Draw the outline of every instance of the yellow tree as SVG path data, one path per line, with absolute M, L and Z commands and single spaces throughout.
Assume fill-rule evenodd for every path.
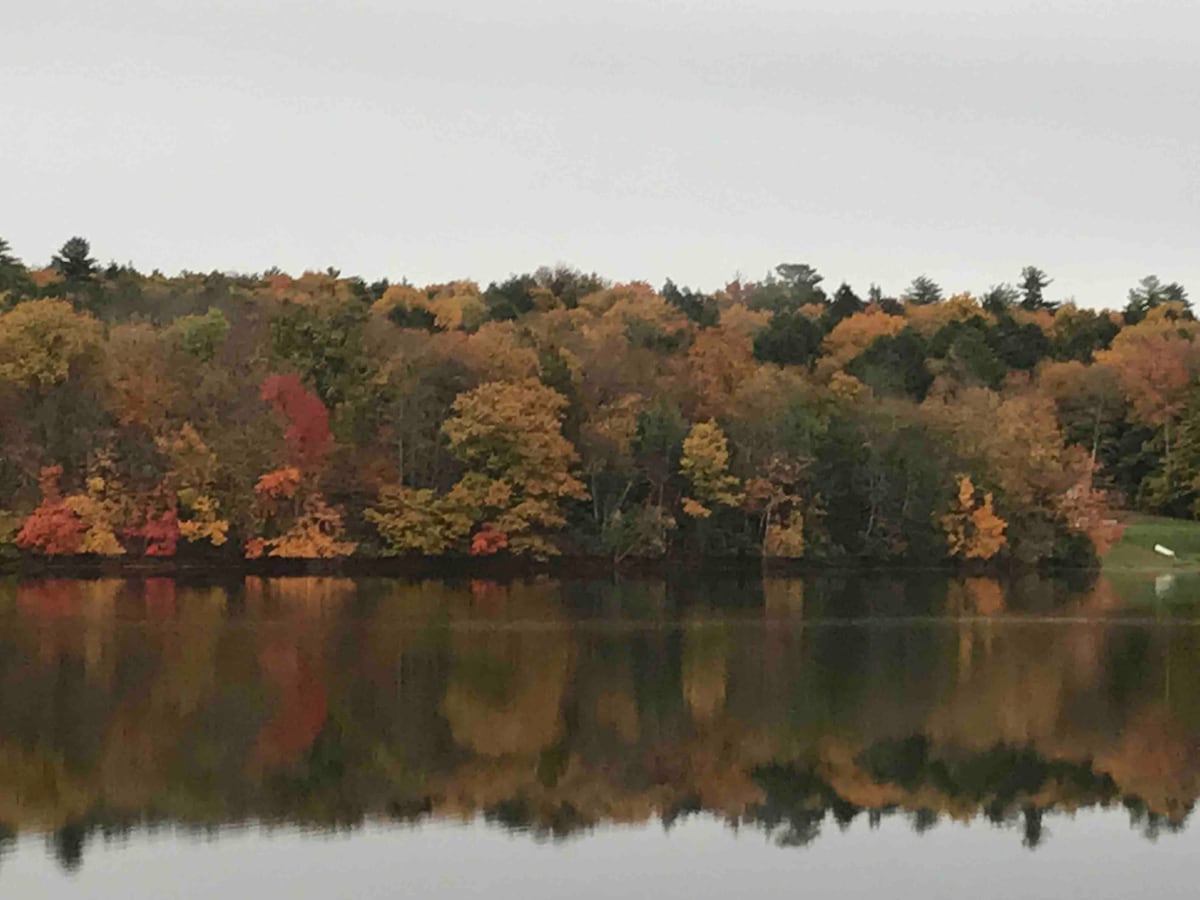
M 878 337 L 895 334 L 907 326 L 905 317 L 888 314 L 877 308 L 862 312 L 855 313 L 840 321 L 824 339 L 821 349 L 828 362 L 822 361 L 822 368 L 828 368 L 832 371 L 843 367 L 864 350 Z
M 428 556 L 435 556 L 443 554 L 468 536 L 474 523 L 470 505 L 457 505 L 451 497 L 439 495 L 434 490 L 394 485 L 382 489 L 376 506 L 365 511 L 364 515 L 376 528 L 386 545 L 386 552 L 390 555 L 417 553 Z
M 534 376 L 538 369 L 538 354 L 534 348 L 524 344 L 520 330 L 511 322 L 489 322 L 468 338 L 465 360 L 472 369 L 479 373 L 482 379 L 518 381 Z
M 547 533 L 565 525 L 563 503 L 587 498 L 585 486 L 570 472 L 577 459 L 575 449 L 562 434 L 561 424 L 567 401 L 560 393 L 531 378 L 517 382 L 490 382 L 457 396 L 443 429 L 452 453 L 470 470 L 449 494 L 453 505 L 477 511 L 491 531 L 504 535 L 509 551 L 544 556 L 557 552 Z M 483 544 L 483 551 L 494 545 Z
M 192 543 L 207 542 L 213 546 L 222 546 L 227 542 L 229 522 L 220 515 L 220 505 L 215 496 L 217 458 L 190 422 L 185 422 L 176 435 L 158 440 L 158 446 L 171 460 L 172 468 L 167 477 L 167 487 L 174 495 L 180 535 Z
M 56 299 L 40 299 L 25 302 L 0 315 L 0 379 L 35 388 L 46 388 L 66 380 L 74 362 L 95 351 L 102 338 L 102 327 L 91 315 L 75 311 L 67 301 Z
M 478 285 L 472 281 L 456 281 L 445 284 L 428 286 L 425 290 L 428 297 L 428 309 L 434 314 L 436 326 L 448 330 L 462 327 L 469 330 L 480 326 L 486 320 L 486 309 Z
M 544 557 L 558 552 L 549 534 L 565 525 L 564 502 L 588 497 L 583 484 L 570 472 L 577 459 L 573 445 L 562 435 L 561 422 L 567 401 L 561 394 L 533 379 L 516 382 L 490 382 L 458 395 L 442 428 L 452 453 L 468 470 L 444 496 L 430 490 L 397 486 L 384 489 L 376 506 L 365 515 L 375 525 L 390 552 L 436 555 L 455 547 L 474 532 L 469 552 L 481 556 L 501 550 Z
M 714 420 L 694 424 L 683 442 L 680 471 L 691 485 L 694 496 L 684 497 L 683 510 L 687 515 L 699 518 L 706 518 L 712 514 L 712 505 L 737 506 L 741 501 L 738 479 L 728 473 L 729 454 L 727 440 L 719 425 Z
M 952 557 L 987 560 L 993 558 L 1007 542 L 1004 533 L 1008 524 L 993 511 L 993 495 L 987 491 L 980 500 L 970 477 L 964 474 L 958 476 L 958 490 L 949 510 L 941 519 L 942 528 L 946 536 L 949 553 Z
M 953 321 L 964 321 L 980 316 L 989 319 L 991 318 L 968 292 L 953 295 L 943 302 L 923 305 L 908 304 L 905 308 L 905 314 L 909 325 L 925 336 L 930 336 Z

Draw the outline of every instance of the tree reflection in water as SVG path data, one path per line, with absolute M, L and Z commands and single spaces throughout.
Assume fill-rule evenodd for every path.
M 245 821 L 327 828 L 390 820 L 482 818 L 503 827 L 558 839 L 607 823 L 672 822 L 698 812 L 765 831 L 781 846 L 804 846 L 826 829 L 902 816 L 918 834 L 947 821 L 984 820 L 1011 829 L 1031 849 L 1051 835 L 1053 815 L 1090 807 L 1123 808 L 1147 838 L 1182 828 L 1200 790 L 1200 644 L 1187 605 L 1151 618 L 1123 612 L 1119 592 L 1107 582 L 1082 588 L 1046 580 L 847 578 L 602 582 L 535 579 L 510 583 L 253 577 L 235 583 L 191 584 L 164 579 L 27 580 L 0 585 L 0 842 L 24 831 L 42 832 L 64 868 L 80 866 L 90 838 L 156 824 L 205 830 Z

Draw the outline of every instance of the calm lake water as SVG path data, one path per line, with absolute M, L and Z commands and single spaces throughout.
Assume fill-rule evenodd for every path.
M 1189 815 L 1200 791 L 1200 581 L 1134 576 L 1085 584 L 1029 578 L 1011 582 L 933 577 L 766 579 L 447 581 L 297 578 L 188 582 L 166 579 L 0 580 L 0 895 L 25 898 L 394 897 L 700 897 L 719 896 L 1066 897 L 1193 896 L 1200 877 L 1200 840 Z

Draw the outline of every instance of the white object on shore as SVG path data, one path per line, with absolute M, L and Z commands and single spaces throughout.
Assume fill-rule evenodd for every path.
M 1154 547 L 1154 551 L 1164 556 L 1175 558 L 1177 554 L 1172 550 L 1160 544 L 1156 544 Z

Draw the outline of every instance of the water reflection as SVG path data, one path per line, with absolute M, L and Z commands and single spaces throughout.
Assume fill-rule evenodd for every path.
M 1151 837 L 1183 826 L 1200 790 L 1200 634 L 1187 603 L 1139 605 L 1143 594 L 1106 581 L 1086 586 L 1030 578 L 1006 584 L 984 579 L 713 579 L 621 582 L 533 580 L 513 583 L 251 577 L 231 583 L 185 584 L 168 579 L 0 581 L 0 848 L 23 832 L 43 832 L 64 868 L 79 867 L 91 841 L 157 825 L 203 830 L 252 821 L 321 828 L 394 820 L 477 818 L 541 836 L 566 837 L 606 823 L 671 822 L 700 810 L 739 827 L 763 829 L 782 845 L 805 845 L 823 830 L 899 817 L 920 833 L 945 820 L 989 820 L 1033 848 L 1045 838 L 1045 817 L 1092 807 L 1125 808 L 1136 831 Z

